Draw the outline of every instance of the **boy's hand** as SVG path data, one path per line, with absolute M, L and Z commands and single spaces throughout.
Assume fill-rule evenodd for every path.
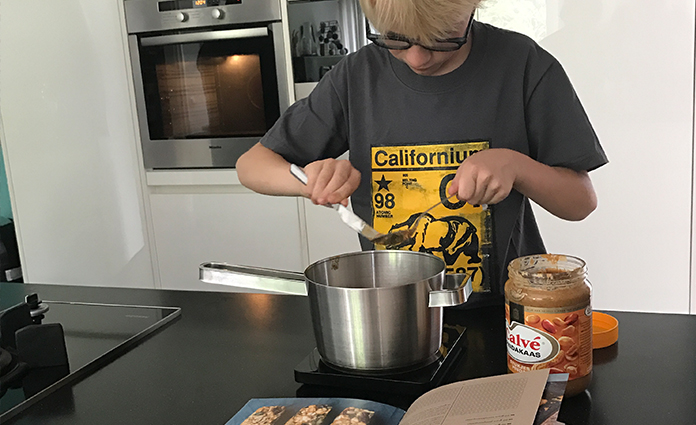
M 488 149 L 476 153 L 466 159 L 459 167 L 448 191 L 450 195 L 457 194 L 458 198 L 473 205 L 492 204 L 499 203 L 507 197 L 512 189 L 517 175 L 517 165 L 516 156 L 521 154 L 515 151 L 507 149 Z
M 313 203 L 318 205 L 335 204 L 339 203 L 348 206 L 348 198 L 359 186 L 361 175 L 359 171 L 353 167 L 351 163 L 347 160 L 326 159 L 313 162 L 303 168 L 308 178 L 308 183 L 303 192 L 303 196 L 309 198 Z

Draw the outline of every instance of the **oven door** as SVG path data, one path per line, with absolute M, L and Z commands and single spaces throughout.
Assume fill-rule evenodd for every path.
M 256 143 L 289 105 L 285 51 L 279 22 L 265 26 L 146 36 L 130 35 L 129 41 L 134 74 L 135 91 L 145 168 L 149 170 L 180 168 L 233 168 L 239 156 Z

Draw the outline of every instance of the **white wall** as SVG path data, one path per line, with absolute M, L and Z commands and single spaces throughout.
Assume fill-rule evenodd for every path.
M 527 33 L 558 58 L 567 71 L 608 155 L 610 163 L 591 174 L 599 199 L 599 208 L 586 220 L 579 223 L 564 222 L 537 208 L 538 218 L 548 249 L 553 252 L 577 255 L 588 262 L 590 279 L 594 285 L 594 306 L 599 309 L 684 313 L 696 311 L 696 297 L 691 288 L 692 171 L 693 153 L 694 34 L 695 6 L 693 1 L 671 0 L 656 2 L 628 0 L 518 0 L 514 2 L 487 0 L 480 19 Z

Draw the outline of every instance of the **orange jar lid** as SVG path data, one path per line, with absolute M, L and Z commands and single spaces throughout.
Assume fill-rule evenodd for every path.
M 604 313 L 594 311 L 592 314 L 593 332 L 593 349 L 604 348 L 614 344 L 618 339 L 618 320 L 612 316 Z

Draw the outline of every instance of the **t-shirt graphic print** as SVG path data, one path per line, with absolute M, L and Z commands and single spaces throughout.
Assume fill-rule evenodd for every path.
M 399 249 L 430 253 L 444 259 L 448 273 L 466 273 L 471 274 L 474 292 L 490 292 L 490 269 L 492 246 L 492 222 L 490 208 L 460 201 L 454 196 L 448 199 L 447 190 L 460 164 L 469 156 L 490 146 L 488 141 L 470 141 L 408 145 L 372 146 L 371 151 L 373 225 L 375 229 L 383 233 L 407 229 L 421 213 L 441 201 L 442 203 L 427 213 L 420 221 L 412 238 L 400 244 L 389 246 L 376 246 L 377 249 Z

